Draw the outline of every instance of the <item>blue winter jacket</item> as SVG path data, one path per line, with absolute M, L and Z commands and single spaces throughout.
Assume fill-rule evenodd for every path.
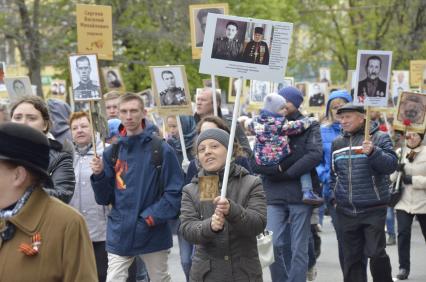
M 162 166 L 160 178 L 165 192 L 160 196 L 157 179 L 158 173 L 152 162 L 152 150 L 151 146 L 152 134 L 155 130 L 154 126 L 148 124 L 141 134 L 133 136 L 123 136 L 119 138 L 119 146 L 118 158 L 114 169 L 111 162 L 112 152 L 112 146 L 106 148 L 103 154 L 104 171 L 99 175 L 92 175 L 91 180 L 95 195 L 96 202 L 101 205 L 112 205 L 112 209 L 108 218 L 106 248 L 108 252 L 122 256 L 133 256 L 172 248 L 172 236 L 167 220 L 176 217 L 180 209 L 181 195 L 183 184 L 183 173 L 174 151 L 166 142 L 162 142 Z
M 362 153 L 362 143 L 364 139 L 364 129 L 363 127 L 354 134 L 344 133 L 335 140 L 332 145 L 332 167 L 330 185 L 333 189 L 335 196 L 338 211 L 351 215 L 362 213 L 374 208 L 385 207 L 389 199 L 389 175 L 397 169 L 397 157 L 394 151 L 390 137 L 386 134 L 379 131 L 376 125 L 370 131 L 371 139 L 374 145 L 373 152 L 368 156 Z

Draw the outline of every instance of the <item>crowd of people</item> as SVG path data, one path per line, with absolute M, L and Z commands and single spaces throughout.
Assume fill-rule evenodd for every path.
M 265 230 L 272 231 L 274 261 L 269 267 L 272 281 L 313 282 L 317 271 L 316 263 L 321 251 L 320 226 L 325 209 L 330 214 L 336 234 L 340 266 L 344 281 L 366 282 L 368 260 L 373 281 L 392 282 L 392 269 L 386 246 L 386 220 L 396 214 L 397 230 L 393 235 L 397 242 L 399 259 L 397 278 L 403 280 L 410 275 L 410 245 L 412 224 L 416 217 L 426 240 L 426 150 L 423 144 L 424 134 L 406 130 L 403 143 L 394 142 L 391 125 L 373 117 L 371 124 L 366 124 L 366 113 L 362 107 L 352 104 L 352 96 L 345 90 L 332 90 L 326 102 L 326 112 L 319 118 L 308 115 L 302 108 L 303 96 L 297 88 L 289 86 L 265 96 L 263 108 L 257 116 L 241 119 L 236 128 L 226 194 L 223 198 L 221 194 L 230 139 L 231 118 L 222 114 L 221 96 L 207 87 L 196 94 L 194 116 L 165 116 L 163 129 L 147 112 L 143 97 L 137 94 L 112 92 L 104 95 L 110 136 L 103 141 L 92 129 L 91 118 L 87 112 L 72 112 L 66 103 L 53 99 L 46 102 L 37 96 L 23 96 L 10 105 L 0 104 L 0 176 L 0 266 L 0 276 L 8 281 L 26 281 L 35 277 L 40 281 L 173 281 L 167 263 L 174 233 L 178 236 L 181 264 L 187 281 L 262 281 L 263 273 L 257 249 L 257 236 Z M 393 183 L 400 184 L 401 198 L 393 209 L 387 209 Z M 205 183 L 209 183 L 213 197 L 205 198 Z M 212 95 L 216 95 L 218 116 L 214 115 Z

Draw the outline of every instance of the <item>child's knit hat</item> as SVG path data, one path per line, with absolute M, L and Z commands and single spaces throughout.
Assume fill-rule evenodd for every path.
M 265 96 L 264 101 L 264 109 L 268 111 L 273 113 L 277 113 L 280 109 L 282 109 L 285 104 L 286 104 L 286 100 L 281 96 L 277 94 L 273 93 L 272 93 Z

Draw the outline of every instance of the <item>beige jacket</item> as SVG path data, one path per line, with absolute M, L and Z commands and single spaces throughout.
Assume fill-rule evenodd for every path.
M 404 169 L 406 174 L 412 176 L 412 185 L 406 185 L 402 183 L 403 191 L 401 199 L 395 207 L 395 209 L 399 210 L 403 210 L 411 214 L 426 214 L 426 146 L 423 145 L 413 150 L 419 153 L 411 164 L 406 158 L 406 154 L 411 150 L 407 148 L 404 149 L 403 163 L 405 163 Z M 396 172 L 391 175 L 391 180 L 395 181 L 397 176 Z M 400 155 L 400 150 L 396 152 Z
M 0 282 L 22 282 L 26 281 L 37 282 L 52 282 L 56 281 L 71 282 L 88 282 L 97 281 L 97 273 L 92 243 L 90 239 L 84 219 L 77 211 L 54 198 L 50 197 L 41 188 L 36 188 L 22 209 L 9 220 L 16 226 L 15 234 L 11 240 L 4 242 L 0 250 Z M 24 243 L 31 244 L 31 237 L 37 232 L 41 234 L 40 252 L 34 256 L 28 256 L 19 251 L 19 244 Z

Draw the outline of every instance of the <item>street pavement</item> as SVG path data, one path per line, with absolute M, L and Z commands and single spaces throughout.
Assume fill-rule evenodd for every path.
M 317 273 L 316 282 L 338 282 L 343 280 L 338 260 L 337 244 L 335 234 L 330 219 L 327 215 L 324 219 L 324 225 L 320 234 L 322 241 L 322 251 L 317 263 Z M 421 233 L 420 227 L 416 219 L 413 224 L 411 244 L 411 270 L 408 282 L 426 282 L 426 246 L 425 241 Z M 169 257 L 169 269 L 172 277 L 172 281 L 177 282 L 186 282 L 185 277 L 180 264 L 179 251 L 176 235 L 174 237 L 174 244 Z M 388 246 L 386 250 L 391 259 L 392 269 L 392 273 L 395 278 L 398 271 L 398 260 L 397 245 L 392 246 Z M 271 282 L 269 269 L 265 268 L 263 277 L 265 282 Z M 368 269 L 369 281 L 373 281 Z

